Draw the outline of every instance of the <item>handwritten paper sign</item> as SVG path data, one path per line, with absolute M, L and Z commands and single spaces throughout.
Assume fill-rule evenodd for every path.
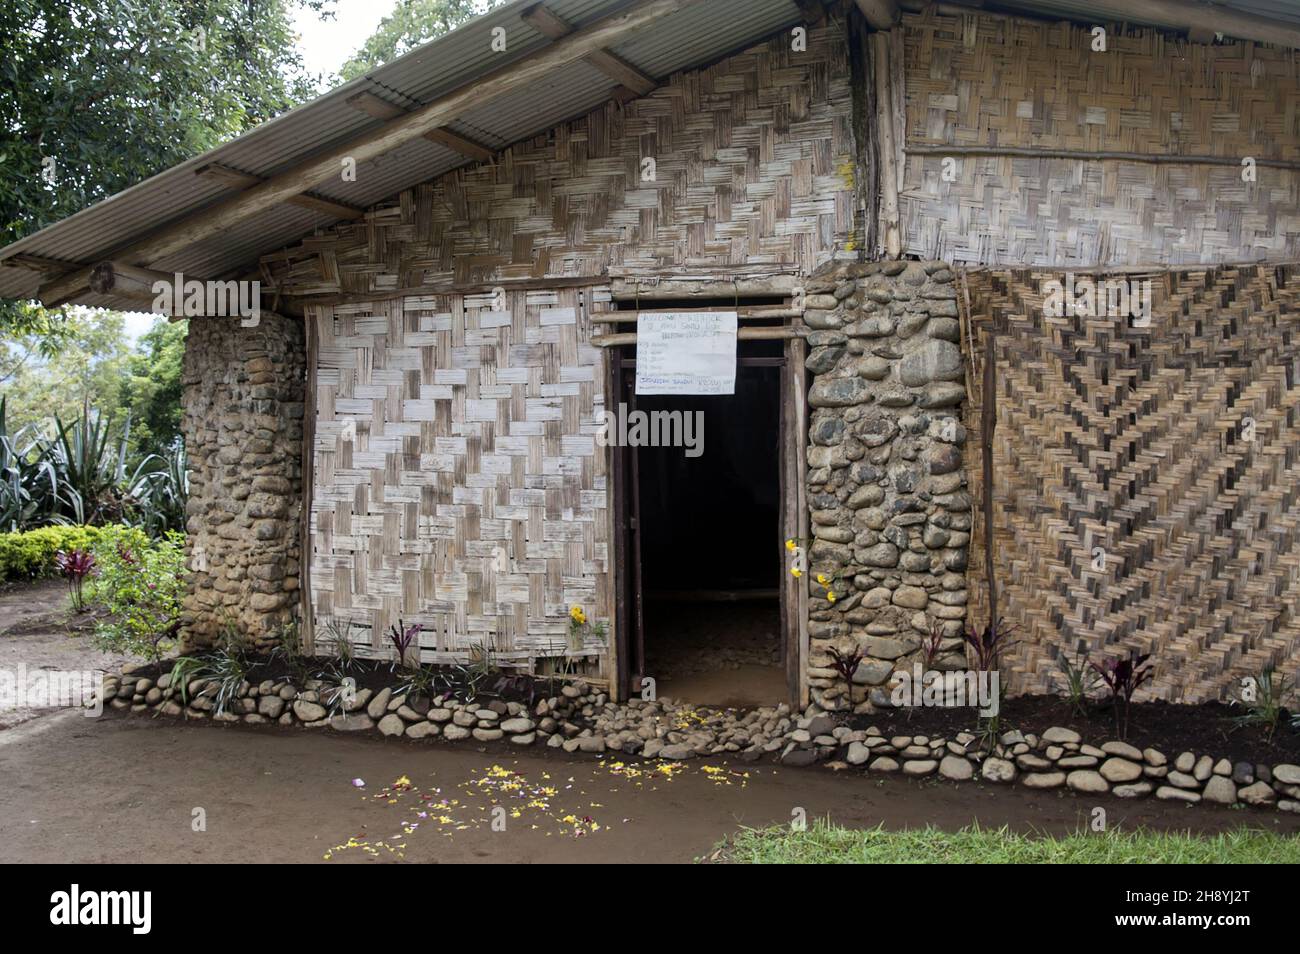
M 737 312 L 640 312 L 637 323 L 636 394 L 688 394 L 711 395 L 734 394 L 737 344 Z

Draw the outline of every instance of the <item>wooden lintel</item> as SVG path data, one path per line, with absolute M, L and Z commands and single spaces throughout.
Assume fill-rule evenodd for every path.
M 363 209 L 305 193 L 289 197 L 285 201 L 290 204 L 317 212 L 332 218 L 352 220 L 361 217 L 365 214 Z M 229 187 L 243 191 L 267 181 L 259 176 L 242 172 L 215 162 L 206 164 L 194 170 L 196 175 L 221 183 Z
M 658 86 L 657 82 L 625 60 L 606 49 L 599 49 L 586 56 L 587 62 L 613 80 L 620 86 L 631 90 L 640 96 L 646 95 Z M 573 32 L 573 26 L 540 3 L 521 11 L 521 18 L 539 32 L 553 40 L 561 39 Z
M 785 340 L 806 337 L 807 331 L 789 326 L 777 326 L 775 327 L 742 327 L 737 330 L 737 340 Z M 590 343 L 598 347 L 611 347 L 628 344 L 635 344 L 637 340 L 637 332 L 619 332 L 605 335 L 593 336 Z

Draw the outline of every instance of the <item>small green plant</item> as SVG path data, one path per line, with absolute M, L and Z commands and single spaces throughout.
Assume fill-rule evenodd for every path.
M 1288 689 L 1286 676 L 1276 673 L 1274 665 L 1269 664 L 1259 674 L 1244 678 L 1237 693 L 1230 701 L 1233 706 L 1244 708 L 1244 713 L 1230 719 L 1235 727 L 1257 726 L 1263 728 L 1266 740 L 1271 740 L 1285 711 L 1284 702 Z
M 207 657 L 200 675 L 209 681 L 200 694 L 213 698 L 214 712 L 219 715 L 227 712 L 242 695 L 247 685 L 248 661 L 241 646 L 228 641 Z
M 436 697 L 443 678 L 439 672 L 431 666 L 417 665 L 408 668 L 395 686 L 393 691 L 395 695 L 405 695 L 409 697 L 419 696 L 428 699 Z
M 1080 651 L 1073 661 L 1063 652 L 1058 655 L 1057 664 L 1066 681 L 1066 698 L 1072 710 L 1080 716 L 1085 716 L 1090 695 L 1101 685 L 1101 678 L 1091 666 L 1086 652 Z
M 182 704 L 188 705 L 190 700 L 189 691 L 190 684 L 197 679 L 201 678 L 206 662 L 201 656 L 178 656 L 174 661 L 169 674 L 168 687 L 176 690 L 181 699 Z
M 276 643 L 271 650 L 271 658 L 282 661 L 295 683 L 302 684 L 309 676 L 310 657 L 306 656 L 302 644 L 299 626 L 297 620 L 291 620 L 283 625 L 277 633 Z
M 183 535 L 173 532 L 153 541 L 140 530 L 122 527 L 105 527 L 93 546 L 98 571 L 87 583 L 87 599 L 103 605 L 108 615 L 96 624 L 95 642 L 105 650 L 145 656 L 156 662 L 173 645 L 180 626 L 181 602 L 187 586 Z
M 353 670 L 356 660 L 356 652 L 355 645 L 352 635 L 354 624 L 351 619 L 341 620 L 334 617 L 328 617 L 323 625 L 323 638 L 321 642 L 332 647 L 339 668 L 346 672 Z
M 484 687 L 490 684 L 498 674 L 500 670 L 496 660 L 495 646 L 490 642 L 477 642 L 471 646 L 469 662 L 456 668 L 465 686 L 466 701 L 472 701 L 485 691 Z

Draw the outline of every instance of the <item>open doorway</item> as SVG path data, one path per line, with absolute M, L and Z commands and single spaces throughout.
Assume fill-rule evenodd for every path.
M 636 632 L 628 647 L 631 676 L 653 676 L 659 695 L 703 705 L 738 707 L 774 704 L 789 699 L 782 590 L 783 578 L 782 390 L 785 361 L 782 341 L 742 341 L 733 396 L 634 395 L 634 363 L 623 364 L 621 399 L 640 412 L 677 412 L 702 424 L 695 454 L 680 446 L 643 446 L 623 449 L 625 496 L 631 511 L 624 578 L 628 586 L 629 626 Z

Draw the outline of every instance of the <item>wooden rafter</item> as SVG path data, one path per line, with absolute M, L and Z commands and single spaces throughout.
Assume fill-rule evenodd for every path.
M 460 134 L 447 127 L 441 127 L 424 134 L 424 138 L 468 157 L 476 161 L 491 161 L 495 155 L 495 151 L 487 146 Z M 403 107 L 396 105 L 369 91 L 362 91 L 348 98 L 347 103 L 352 107 L 382 120 L 388 121 L 407 112 Z
M 306 193 L 288 198 L 287 203 L 313 211 L 333 218 L 350 220 L 363 217 L 364 209 Z M 259 176 L 243 172 L 221 164 L 213 162 L 204 165 L 195 170 L 195 175 L 218 182 L 237 190 L 244 190 L 263 183 L 265 179 Z
M 631 90 L 641 97 L 656 88 L 659 84 L 627 61 L 605 49 L 599 49 L 586 56 L 586 61 L 620 86 Z M 539 32 L 551 39 L 558 40 L 571 34 L 574 27 L 539 3 L 524 10 L 520 15 L 523 20 Z

